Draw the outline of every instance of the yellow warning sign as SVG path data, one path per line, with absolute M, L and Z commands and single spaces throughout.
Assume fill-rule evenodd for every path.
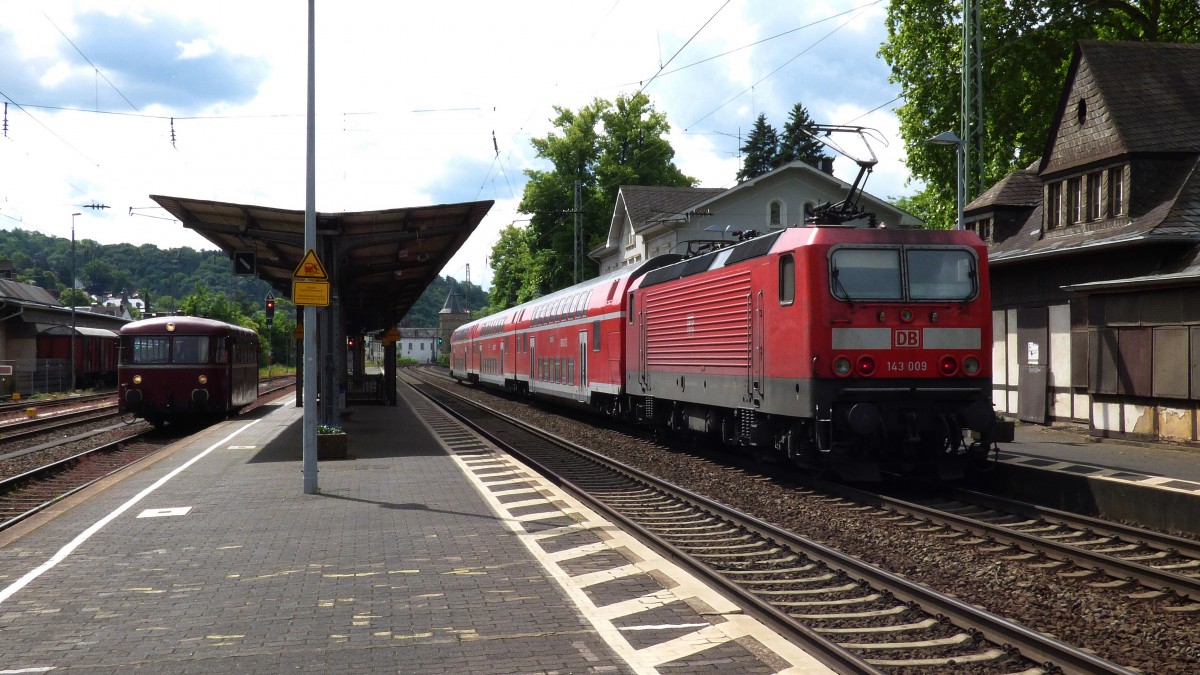
M 294 271 L 292 276 L 295 278 L 328 280 L 328 276 L 322 264 L 313 249 L 309 249 L 304 257 Z
M 293 304 L 299 306 L 328 306 L 330 302 L 330 285 L 329 281 L 313 280 L 305 280 L 293 279 Z

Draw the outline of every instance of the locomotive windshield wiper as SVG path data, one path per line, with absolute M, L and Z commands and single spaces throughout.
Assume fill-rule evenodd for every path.
M 854 300 L 850 295 L 840 280 L 840 271 L 836 266 L 831 269 L 831 275 L 834 282 L 836 291 L 840 293 L 847 301 L 853 304 Z

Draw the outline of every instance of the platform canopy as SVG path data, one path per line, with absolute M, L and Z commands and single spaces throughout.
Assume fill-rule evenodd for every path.
M 485 201 L 360 212 L 317 213 L 317 252 L 334 285 L 334 293 L 349 333 L 384 329 L 404 316 L 427 287 L 470 236 L 494 203 Z M 304 246 L 304 211 L 195 199 L 153 195 L 150 197 L 181 222 L 232 256 L 253 252 L 257 276 L 270 283 L 279 297 L 292 298 L 292 274 L 307 252 Z

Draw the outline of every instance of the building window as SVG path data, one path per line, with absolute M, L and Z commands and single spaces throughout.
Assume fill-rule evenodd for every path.
M 1071 225 L 1083 222 L 1085 217 L 1085 202 L 1083 190 L 1083 177 L 1076 177 L 1067 180 L 1067 220 L 1069 225 Z
M 1062 182 L 1055 182 L 1047 185 L 1047 193 L 1045 205 L 1045 223 L 1048 230 L 1060 227 L 1062 215 L 1061 209 L 1062 205 Z
M 769 210 L 769 229 L 777 229 L 781 227 L 783 220 L 783 203 L 779 200 L 774 200 L 770 203 Z
M 1124 189 L 1125 182 L 1124 177 L 1124 166 L 1121 166 L 1108 169 L 1108 204 L 1107 213 L 1109 218 L 1120 216 L 1125 214 Z
M 1087 203 L 1086 208 L 1087 220 L 1092 221 L 1101 219 L 1101 208 L 1102 204 L 1101 195 L 1101 189 L 1103 173 L 1098 171 L 1092 173 L 1087 176 Z
M 970 229 L 976 233 L 979 237 L 985 241 L 990 241 L 992 234 L 992 219 L 988 218 L 984 218 L 976 221 L 970 225 Z

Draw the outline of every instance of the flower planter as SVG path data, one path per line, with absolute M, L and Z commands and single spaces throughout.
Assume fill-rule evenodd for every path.
M 348 451 L 348 436 L 344 433 L 337 434 L 317 434 L 317 457 L 318 461 L 346 459 Z

